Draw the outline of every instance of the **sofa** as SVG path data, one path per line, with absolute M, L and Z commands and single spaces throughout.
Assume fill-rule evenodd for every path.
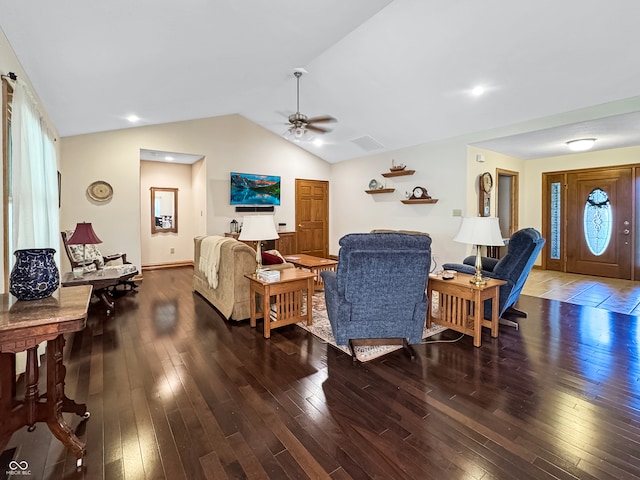
M 224 238 L 224 242 L 220 243 L 218 264 L 217 287 L 211 287 L 209 278 L 199 269 L 202 247 L 202 242 L 206 236 L 194 237 L 194 264 L 193 291 L 201 295 L 223 315 L 228 320 L 243 320 L 250 317 L 250 287 L 249 280 L 243 275 L 254 273 L 257 266 L 255 250 L 246 244 L 235 239 L 215 236 L 219 239 Z M 265 268 L 280 270 L 288 268 L 294 268 L 293 264 L 285 262 L 280 264 L 265 265 Z

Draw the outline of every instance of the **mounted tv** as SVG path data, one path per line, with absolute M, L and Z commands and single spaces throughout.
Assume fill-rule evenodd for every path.
M 258 206 L 262 205 L 273 206 L 280 206 L 280 192 L 281 176 L 239 173 L 237 172 L 231 172 L 230 177 L 230 205 L 243 205 Z

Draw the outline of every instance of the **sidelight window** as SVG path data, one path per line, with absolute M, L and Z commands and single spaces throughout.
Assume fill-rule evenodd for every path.
M 560 259 L 561 245 L 560 241 L 561 229 L 561 182 L 553 182 L 551 185 L 551 208 L 550 257 L 552 259 Z

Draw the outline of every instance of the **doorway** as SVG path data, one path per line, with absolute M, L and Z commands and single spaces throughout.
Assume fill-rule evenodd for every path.
M 329 186 L 328 181 L 295 179 L 295 202 L 296 236 L 297 244 L 299 253 L 325 258 L 328 256 L 328 234 L 329 212 L 328 194 Z
M 573 273 L 623 279 L 639 278 L 633 266 L 633 261 L 637 256 L 637 237 L 633 227 L 637 201 L 634 191 L 635 173 L 639 166 L 622 166 L 616 167 L 587 169 L 543 174 L 543 235 L 548 241 L 543 258 L 543 268 Z
M 496 215 L 499 219 L 500 230 L 503 238 L 510 238 L 514 232 L 518 230 L 519 190 L 519 172 L 501 169 L 497 169 L 496 172 L 497 181 L 496 186 L 497 195 L 496 204 Z

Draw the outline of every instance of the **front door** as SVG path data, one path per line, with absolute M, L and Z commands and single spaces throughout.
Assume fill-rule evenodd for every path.
M 571 172 L 567 174 L 566 243 L 567 272 L 625 279 L 631 279 L 632 267 L 632 258 L 633 184 L 632 167 L 620 167 L 616 168 Z
M 296 236 L 299 253 L 326 258 L 328 254 L 328 224 L 329 220 L 328 191 L 328 181 L 296 179 Z

